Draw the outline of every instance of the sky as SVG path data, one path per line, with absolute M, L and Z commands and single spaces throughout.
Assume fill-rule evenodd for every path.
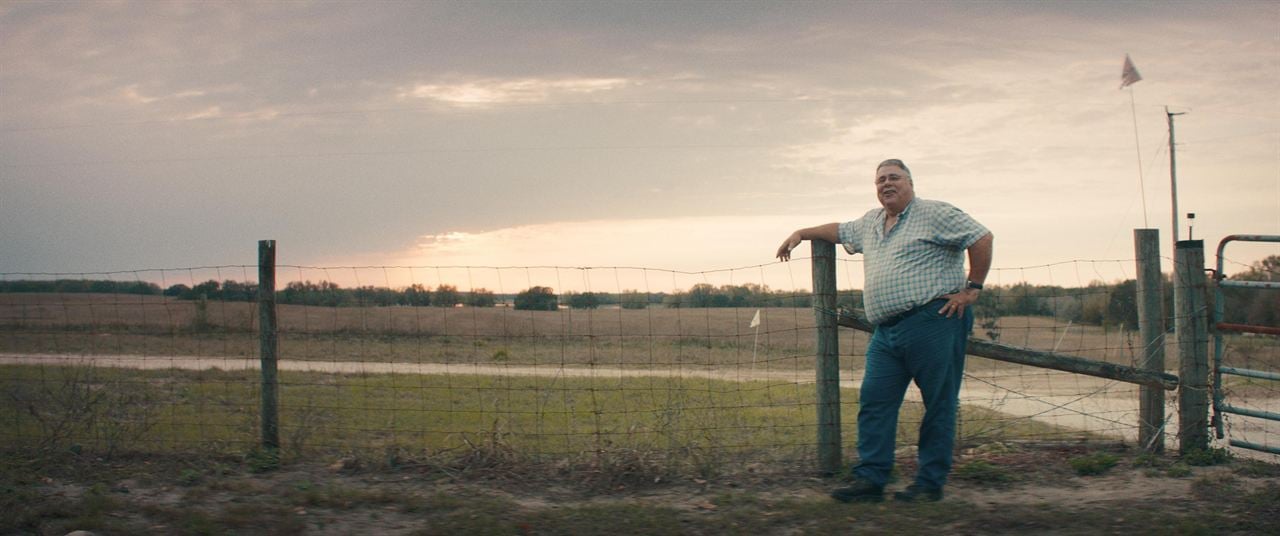
M 784 289 L 807 285 L 808 263 L 776 263 L 774 250 L 795 228 L 855 218 L 878 206 L 872 183 L 876 162 L 900 157 L 912 168 L 917 196 L 956 204 L 994 231 L 996 279 L 1075 284 L 1132 277 L 1133 228 L 1160 228 L 1166 267 L 1172 251 L 1168 112 L 1174 112 L 1179 213 L 1195 212 L 1194 230 L 1182 218 L 1180 236 L 1204 239 L 1210 266 L 1222 236 L 1280 233 L 1280 2 L 1226 2 L 26 2 L 0 1 L 0 278 L 21 279 L 36 273 L 91 273 L 255 264 L 258 239 L 276 239 L 279 264 L 326 268 L 298 276 L 352 281 L 341 267 L 372 266 L 389 286 L 463 266 L 493 289 L 483 272 L 524 267 L 636 267 L 709 281 L 757 282 Z M 1228 272 L 1280 251 L 1280 244 L 1229 246 Z M 1121 66 L 1129 53 L 1144 80 L 1120 90 Z M 860 263 L 841 251 L 842 277 L 860 288 Z

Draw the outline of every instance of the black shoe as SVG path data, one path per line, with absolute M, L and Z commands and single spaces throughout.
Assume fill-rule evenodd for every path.
M 831 492 L 830 496 L 839 501 L 847 503 L 852 502 L 882 502 L 884 499 L 884 487 L 863 479 L 859 478 L 854 480 L 850 486 L 839 488 Z
M 912 484 L 908 488 L 894 493 L 894 499 L 898 501 L 907 502 L 936 502 L 942 499 L 943 493 L 941 488 L 927 486 L 919 484 Z

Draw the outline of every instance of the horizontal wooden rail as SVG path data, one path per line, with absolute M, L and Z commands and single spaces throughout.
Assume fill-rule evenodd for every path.
M 1280 335 L 1280 327 L 1265 326 L 1231 323 L 1220 322 L 1214 325 L 1219 332 L 1231 332 L 1259 334 Z
M 1180 379 L 1175 375 L 1078 357 L 1033 350 L 979 340 L 971 337 L 968 343 L 967 354 L 1008 362 L 1081 374 L 1141 385 L 1145 385 L 1171 391 L 1177 389 Z M 874 331 L 874 327 L 865 321 L 855 317 L 841 315 L 838 320 L 839 325 L 870 333 Z

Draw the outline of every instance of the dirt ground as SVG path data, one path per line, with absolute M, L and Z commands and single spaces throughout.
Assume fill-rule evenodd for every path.
M 73 454 L 4 453 L 0 481 L 0 534 L 66 534 L 79 530 L 95 534 L 821 534 L 851 533 L 936 534 L 1102 534 L 1273 534 L 1280 521 L 1280 465 L 1227 457 L 1222 450 L 1180 457 L 1143 455 L 1116 447 L 1069 445 L 993 444 L 961 453 L 943 501 L 929 504 L 841 504 L 826 495 L 841 483 L 840 477 L 821 477 L 800 469 L 749 464 L 716 475 L 676 476 L 634 467 L 525 466 L 496 462 L 445 465 L 401 460 L 394 464 L 340 458 L 290 462 L 273 468 L 253 458 L 116 457 L 108 460 Z M 904 462 L 900 473 L 910 475 L 915 468 Z M 890 492 L 906 485 L 905 478 L 890 485 Z

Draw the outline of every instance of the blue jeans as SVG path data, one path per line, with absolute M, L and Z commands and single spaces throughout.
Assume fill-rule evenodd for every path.
M 944 485 L 952 464 L 959 391 L 962 380 L 967 339 L 973 323 L 971 308 L 967 308 L 962 316 L 947 318 L 937 312 L 947 301 L 939 299 L 917 308 L 895 319 L 878 325 L 867 348 L 865 374 L 861 385 L 857 446 L 859 460 L 853 470 L 855 475 L 879 485 L 887 483 L 894 463 L 895 442 L 899 412 L 907 387 L 913 380 L 920 390 L 926 410 L 919 429 L 917 484 L 939 488 Z

